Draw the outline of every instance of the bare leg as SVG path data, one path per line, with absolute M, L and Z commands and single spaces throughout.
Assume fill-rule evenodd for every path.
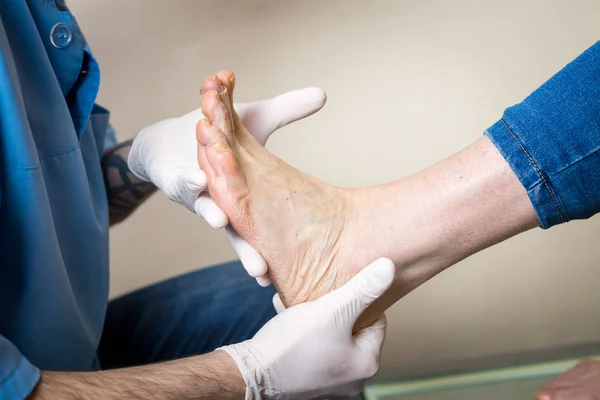
M 234 229 L 263 255 L 269 264 L 269 273 L 286 306 L 315 298 L 340 286 L 363 267 L 379 257 L 390 257 L 397 265 L 397 277 L 394 285 L 383 298 L 366 312 L 358 323 L 358 327 L 369 325 L 388 307 L 404 295 L 449 266 L 474 253 L 537 225 L 537 219 L 524 189 L 506 162 L 487 138 L 482 138 L 466 149 L 415 175 L 387 185 L 358 189 L 342 189 L 323 183 L 292 168 L 260 146 L 247 131 L 231 108 L 234 85 L 233 73 L 223 70 L 203 82 L 203 111 L 208 120 L 198 123 L 198 161 L 207 174 L 210 194 L 228 216 Z

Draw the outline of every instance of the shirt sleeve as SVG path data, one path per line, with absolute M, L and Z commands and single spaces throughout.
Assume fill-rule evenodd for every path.
M 0 336 L 0 399 L 15 400 L 27 398 L 37 384 L 40 378 L 40 370 L 31 364 L 18 350 L 13 344 L 4 337 Z
M 110 148 L 116 145 L 117 144 L 117 140 L 115 131 L 113 125 L 109 123 L 106 130 L 106 134 L 105 138 L 104 147 L 105 150 Z
M 597 42 L 531 94 L 522 102 L 506 109 L 501 119 L 485 132 L 509 164 L 526 189 L 543 229 L 571 220 L 589 218 L 600 211 L 600 42 Z

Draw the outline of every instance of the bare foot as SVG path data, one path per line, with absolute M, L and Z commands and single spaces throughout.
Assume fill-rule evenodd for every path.
M 595 400 L 600 399 L 600 361 L 594 360 L 585 360 L 580 362 L 573 368 L 555 378 L 537 393 L 536 400 Z
M 348 224 L 349 216 L 356 215 L 349 191 L 326 184 L 296 170 L 264 149 L 246 129 L 231 106 L 233 102 L 234 76 L 230 71 L 220 71 L 217 75 L 205 78 L 202 87 L 202 110 L 207 119 L 199 122 L 197 129 L 199 163 L 207 175 L 210 195 L 226 214 L 237 233 L 261 253 L 269 265 L 269 275 L 286 306 L 292 305 L 316 298 L 344 284 L 361 269 L 378 257 L 367 243 L 361 246 L 346 239 L 350 237 L 369 238 L 369 228 L 355 222 Z M 373 322 L 379 315 L 372 315 L 367 322 Z

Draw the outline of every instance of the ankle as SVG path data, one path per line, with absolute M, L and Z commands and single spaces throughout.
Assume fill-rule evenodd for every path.
M 347 223 L 345 244 L 362 248 L 364 253 L 368 254 L 365 265 L 380 257 L 390 258 L 399 267 L 418 270 L 425 275 L 435 274 L 468 255 L 462 247 L 456 246 L 456 242 L 452 236 L 447 234 L 443 213 L 447 212 L 442 203 L 432 199 L 419 187 L 415 187 L 410 177 L 390 184 L 349 190 L 347 204 Z M 351 236 L 355 236 L 352 241 Z

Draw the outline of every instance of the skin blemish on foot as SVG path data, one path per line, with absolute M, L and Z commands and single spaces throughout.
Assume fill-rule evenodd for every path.
M 218 141 L 214 146 L 215 150 L 220 153 L 224 153 L 230 150 L 227 144 L 221 141 Z

